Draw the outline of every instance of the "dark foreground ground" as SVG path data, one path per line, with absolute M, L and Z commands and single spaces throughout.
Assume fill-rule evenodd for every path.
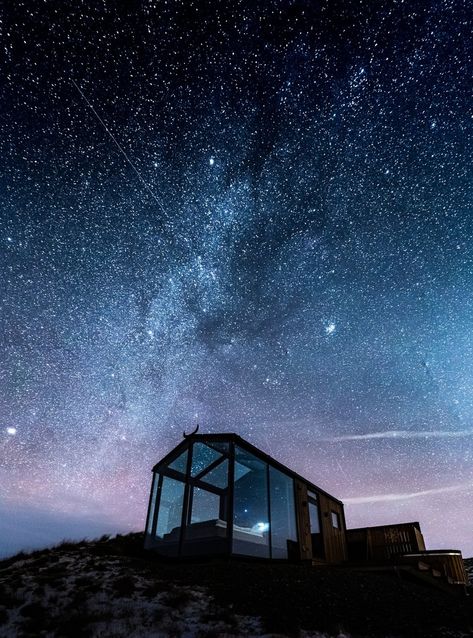
M 453 596 L 417 583 L 400 579 L 394 575 L 359 573 L 337 568 L 313 568 L 299 565 L 252 563 L 222 561 L 181 564 L 164 563 L 142 550 L 142 533 L 81 543 L 65 543 L 55 548 L 14 557 L 0 562 L 0 637 L 5 638 L 27 636 L 156 637 L 160 636 L 205 637 L 279 634 L 306 638 L 319 636 L 388 637 L 414 638 L 419 637 L 473 636 L 473 594 L 468 597 Z

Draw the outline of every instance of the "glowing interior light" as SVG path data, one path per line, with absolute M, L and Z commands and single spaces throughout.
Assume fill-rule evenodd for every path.
M 269 529 L 269 523 L 261 522 L 257 522 L 253 527 L 254 530 L 260 532 L 267 532 Z

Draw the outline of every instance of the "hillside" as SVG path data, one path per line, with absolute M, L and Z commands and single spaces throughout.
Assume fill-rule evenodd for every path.
M 0 637 L 5 638 L 48 636 L 53 637 L 152 637 L 177 636 L 201 638 L 223 636 L 259 636 L 272 633 L 309 638 L 322 635 L 364 637 L 456 637 L 473 635 L 473 597 L 458 597 L 386 575 L 357 573 L 332 567 L 319 569 L 298 565 L 218 561 L 203 563 L 181 564 L 163 563 L 142 550 L 142 533 L 89 542 L 65 543 L 55 548 L 19 555 L 0 562 Z M 473 572 L 473 562 L 470 558 L 469 567 Z

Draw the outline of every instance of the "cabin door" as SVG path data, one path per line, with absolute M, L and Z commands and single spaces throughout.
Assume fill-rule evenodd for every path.
M 324 546 L 322 532 L 319 506 L 317 494 L 308 490 L 307 497 L 307 501 L 309 512 L 310 526 L 312 549 L 312 557 L 315 559 L 319 559 L 324 560 L 325 558 Z

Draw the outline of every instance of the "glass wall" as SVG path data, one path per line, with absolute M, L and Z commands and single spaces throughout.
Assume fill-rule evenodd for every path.
M 228 444 L 213 447 L 212 443 L 197 442 L 193 444 L 190 478 L 188 478 L 189 486 L 189 507 L 184 534 L 183 552 L 187 555 L 228 553 L 227 531 L 227 518 L 229 494 L 229 479 Z
M 270 557 L 269 530 L 268 476 L 267 464 L 240 447 L 235 447 L 233 537 L 233 553 L 268 558 Z
M 153 473 L 153 479 L 152 486 L 150 503 L 148 517 L 148 522 L 146 532 L 147 534 L 151 534 L 153 525 L 156 505 L 157 491 L 159 480 L 159 475 Z
M 278 559 L 289 559 L 298 555 L 298 544 L 294 482 L 293 478 L 245 449 L 227 441 L 209 440 L 190 441 L 188 447 L 166 464 L 157 465 L 153 479 L 146 533 L 146 545 L 168 555 L 224 554 L 230 552 L 238 555 Z M 314 549 L 321 541 L 319 516 L 315 494 L 308 496 L 312 538 Z M 232 538 L 229 540 L 229 516 L 232 517 Z
M 285 559 L 295 556 L 297 548 L 297 534 L 295 504 L 294 487 L 294 481 L 289 476 L 270 466 L 269 469 L 270 503 L 271 558 L 275 559 Z
M 219 495 L 197 487 L 193 487 L 192 506 L 192 513 L 190 523 L 192 524 L 206 522 L 214 522 L 219 519 L 220 507 L 220 499 Z
M 225 459 L 216 466 L 215 465 L 204 474 L 200 478 L 201 481 L 206 483 L 217 488 L 226 489 L 228 485 L 228 461 L 229 460 Z
M 180 539 L 180 534 L 182 517 L 185 483 L 169 477 L 164 476 L 163 479 L 159 502 L 159 508 L 155 535 L 161 546 L 177 544 L 171 553 L 177 553 L 177 546 Z

